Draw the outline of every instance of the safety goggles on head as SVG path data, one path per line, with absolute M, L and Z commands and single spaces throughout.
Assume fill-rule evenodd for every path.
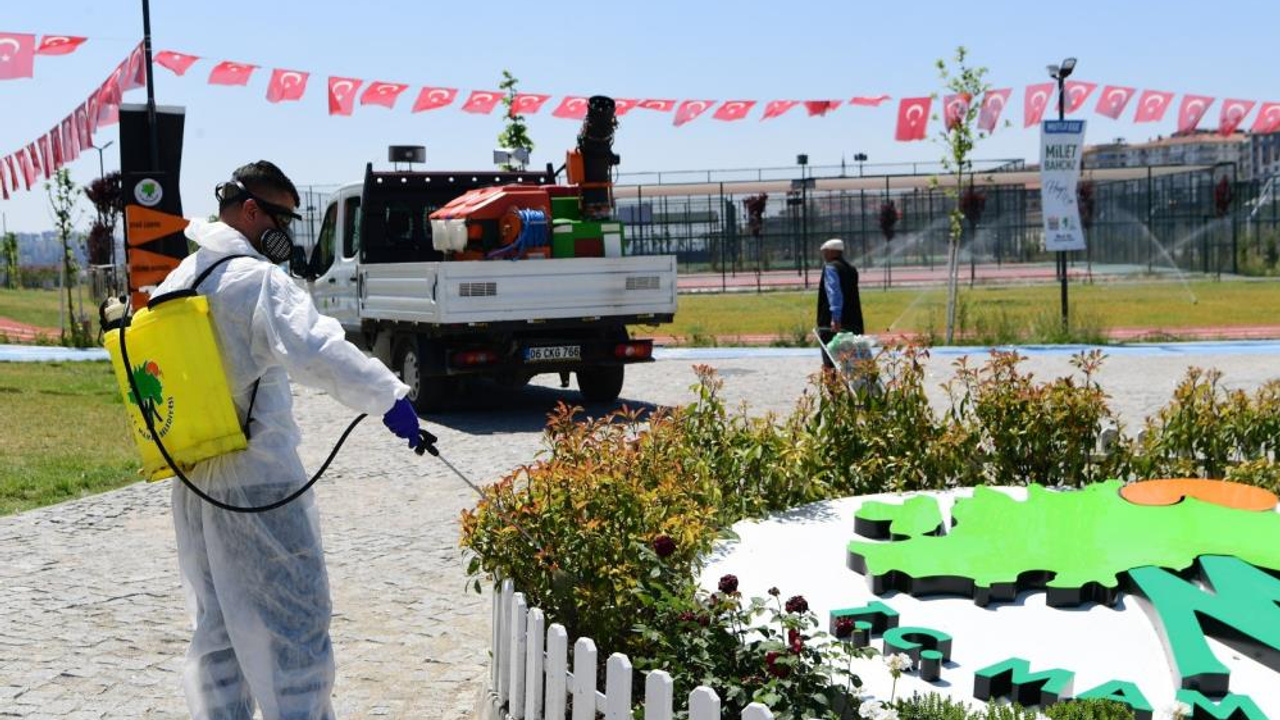
M 249 200 L 254 200 L 257 206 L 264 212 L 268 214 L 279 228 L 287 230 L 294 220 L 301 220 L 302 216 L 290 209 L 263 199 L 251 192 L 239 181 L 234 180 L 218 185 L 215 189 L 215 196 L 221 207 L 231 202 Z

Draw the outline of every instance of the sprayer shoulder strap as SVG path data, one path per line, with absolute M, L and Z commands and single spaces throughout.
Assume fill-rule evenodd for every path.
M 197 290 L 202 282 L 219 266 L 231 260 L 251 256 L 243 254 L 233 254 L 221 258 L 213 263 L 197 276 L 191 287 L 192 290 Z M 244 431 L 246 440 L 251 439 L 251 432 L 250 425 L 252 421 L 252 414 L 261 379 L 260 377 L 254 384 L 251 394 L 249 405 L 247 410 Z

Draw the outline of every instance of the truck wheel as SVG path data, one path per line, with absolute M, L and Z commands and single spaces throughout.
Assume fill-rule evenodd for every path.
M 407 397 L 419 413 L 424 413 L 439 410 L 448 398 L 451 385 L 450 378 L 430 375 L 425 361 L 424 344 L 411 339 L 402 341 L 396 353 L 396 368 L 399 372 L 402 380 L 410 389 Z
M 577 381 L 579 390 L 585 399 L 591 402 L 609 402 L 618 398 L 624 382 L 624 365 L 595 367 L 577 371 Z

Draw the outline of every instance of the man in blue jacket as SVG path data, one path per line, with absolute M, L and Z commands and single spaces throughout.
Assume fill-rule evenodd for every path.
M 818 291 L 817 326 L 821 341 L 826 345 L 836 333 L 845 332 L 861 334 L 865 332 L 858 288 L 858 272 L 843 258 L 844 244 L 842 240 L 832 238 L 821 244 L 820 251 L 825 264 Z M 823 360 L 826 367 L 835 367 L 824 351 Z

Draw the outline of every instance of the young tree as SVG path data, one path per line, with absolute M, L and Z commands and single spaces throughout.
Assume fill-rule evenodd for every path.
M 984 79 L 988 71 L 985 67 L 969 67 L 966 62 L 968 51 L 962 46 L 957 48 L 952 67 L 945 60 L 939 59 L 936 64 L 945 87 L 951 95 L 964 99 L 963 111 L 954 112 L 944 107 L 943 115 L 945 119 L 939 138 L 946 148 L 943 158 L 944 169 L 955 178 L 954 186 L 948 188 L 947 194 L 956 201 L 949 213 L 948 285 L 946 328 L 946 343 L 952 343 L 954 338 L 959 249 L 963 238 L 965 218 L 961 202 L 964 172 L 970 165 L 972 152 L 977 142 L 988 135 L 975 127 L 982 96 L 990 87 Z
M 886 242 L 886 255 L 887 259 L 885 288 L 888 289 L 891 283 L 892 254 L 887 251 L 888 243 L 892 241 L 896 234 L 896 226 L 902 216 L 893 200 L 889 199 L 881 205 L 879 213 L 879 225 Z
M 0 242 L 0 252 L 3 256 L 6 268 L 6 287 L 10 289 L 16 289 L 20 287 L 20 275 L 21 271 L 19 266 L 17 236 L 12 232 L 6 232 Z
M 69 171 L 64 168 L 59 170 L 50 181 L 45 183 L 56 232 L 63 248 L 63 271 L 66 279 L 64 285 L 66 294 L 69 335 L 65 330 L 62 339 L 63 343 L 76 347 L 86 347 L 90 341 L 87 330 L 83 327 L 76 313 L 72 293 L 72 287 L 76 281 L 77 266 L 75 258 L 74 245 L 78 238 L 73 230 L 79 216 L 76 206 L 78 197 L 77 187 L 70 177 Z
M 84 194 L 94 206 L 96 215 L 90 227 L 87 240 L 89 264 L 97 265 L 109 264 L 112 259 L 112 250 L 115 240 L 115 231 L 122 205 L 121 191 L 121 177 L 119 172 L 112 172 L 103 177 L 97 178 L 84 188 Z
M 506 93 L 501 101 L 506 108 L 504 129 L 498 136 L 499 147 L 513 151 L 521 148 L 531 153 L 534 148 L 534 144 L 528 133 L 528 129 L 524 116 L 516 112 L 515 99 L 517 94 L 518 79 L 508 71 L 503 69 L 503 79 L 499 86 Z M 523 169 L 523 163 L 517 164 L 509 161 L 501 166 L 503 170 L 510 171 Z

